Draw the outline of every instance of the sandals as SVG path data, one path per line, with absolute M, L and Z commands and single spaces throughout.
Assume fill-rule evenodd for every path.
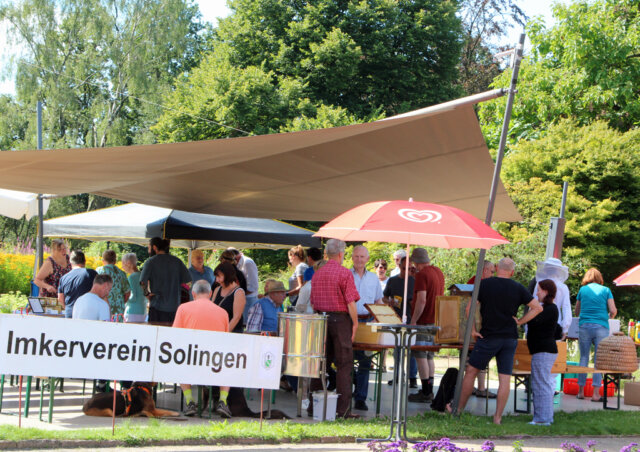
M 597 399 L 591 399 L 591 402 L 602 403 L 604 401 L 603 398 L 604 397 L 601 397 Z
M 485 398 L 487 397 L 491 399 L 495 399 L 497 396 L 493 393 L 485 389 L 486 390 L 479 390 L 475 388 L 473 389 L 472 395 L 479 397 Z
M 584 399 L 584 395 L 579 394 L 575 397 L 578 399 L 582 399 L 580 400 Z

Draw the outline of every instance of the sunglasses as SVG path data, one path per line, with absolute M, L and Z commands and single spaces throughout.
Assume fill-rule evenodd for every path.
M 385 269 L 387 269 L 387 265 L 379 264 L 374 266 L 376 267 L 374 268 L 378 268 L 381 267 Z

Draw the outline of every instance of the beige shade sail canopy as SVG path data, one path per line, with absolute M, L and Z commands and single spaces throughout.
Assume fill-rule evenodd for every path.
M 378 121 L 328 129 L 195 142 L 103 148 L 0 152 L 0 188 L 61 195 L 91 193 L 127 201 L 201 213 L 295 220 L 329 220 L 342 212 L 365 202 L 408 198 L 453 206 L 484 219 L 494 167 L 473 108 L 476 103 L 503 95 L 503 90 L 495 90 Z M 501 183 L 497 191 L 494 221 L 516 221 L 521 218 Z

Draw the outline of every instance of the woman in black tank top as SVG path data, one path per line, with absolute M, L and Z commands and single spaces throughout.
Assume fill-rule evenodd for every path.
M 243 289 L 239 287 L 236 271 L 231 263 L 223 262 L 214 269 L 214 274 L 220 286 L 216 288 L 213 294 L 213 302 L 226 311 L 229 317 L 229 331 L 240 333 L 242 332 L 242 316 L 246 302 L 245 293 Z

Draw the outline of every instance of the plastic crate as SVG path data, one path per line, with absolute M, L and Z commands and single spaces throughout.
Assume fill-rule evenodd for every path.
M 573 395 L 577 395 L 579 390 L 577 378 L 565 378 L 564 383 L 563 390 L 564 394 Z M 584 389 L 584 397 L 592 397 L 594 389 L 592 385 L 592 378 L 587 378 L 586 383 Z M 608 386 L 607 397 L 613 397 L 616 391 L 614 386 Z M 600 396 L 604 396 L 604 389 L 602 385 L 599 389 Z

